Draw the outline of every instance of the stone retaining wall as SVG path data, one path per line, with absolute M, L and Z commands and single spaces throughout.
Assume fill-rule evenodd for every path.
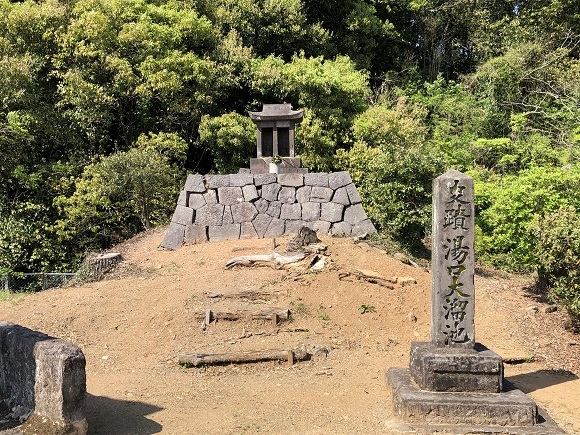
M 360 235 L 377 231 L 363 209 L 360 196 L 347 171 L 332 173 L 316 173 L 258 174 L 244 173 L 224 175 L 189 175 L 178 199 L 176 209 L 162 245 L 165 249 L 178 249 L 184 243 L 195 243 L 245 238 L 262 238 L 296 234 L 301 226 L 306 226 L 322 234 L 339 235 Z
M 0 396 L 5 405 L 16 414 L 25 417 L 30 414 L 25 424 L 27 433 L 73 434 L 82 435 L 87 433 L 87 421 L 85 417 L 85 396 L 86 392 L 85 357 L 80 349 L 72 344 L 9 322 L 0 321 Z

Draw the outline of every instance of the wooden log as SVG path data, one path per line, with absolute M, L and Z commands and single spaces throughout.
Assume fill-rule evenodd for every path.
M 239 320 L 245 317 L 243 312 L 241 311 L 237 312 L 219 311 L 217 312 L 212 312 L 212 318 L 216 320 L 225 320 L 234 321 Z
M 197 316 L 199 320 L 205 319 L 205 323 L 208 324 L 214 320 L 227 320 L 234 321 L 246 318 L 249 318 L 255 320 L 272 320 L 275 315 L 278 321 L 287 321 L 290 317 L 290 310 L 283 308 L 275 308 L 262 309 L 258 311 L 243 310 L 227 311 L 216 311 L 209 309 L 202 312 L 198 312 Z
M 251 318 L 256 319 L 269 320 L 276 316 L 279 321 L 287 321 L 290 317 L 290 312 L 288 309 L 280 308 L 270 308 L 272 309 L 259 310 L 261 311 L 251 313 Z
M 253 351 L 233 353 L 215 354 L 194 353 L 190 354 L 183 354 L 179 355 L 178 360 L 179 364 L 184 365 L 190 365 L 196 367 L 203 365 L 212 365 L 235 364 L 277 360 L 280 361 L 286 361 L 290 364 L 308 359 L 309 355 L 303 347 L 290 350 L 275 350 Z
M 294 365 L 295 361 L 295 356 L 293 351 L 292 350 L 288 350 L 287 353 L 287 361 L 289 366 L 290 366 Z

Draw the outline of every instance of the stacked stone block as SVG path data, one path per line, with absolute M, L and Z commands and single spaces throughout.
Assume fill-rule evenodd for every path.
M 184 243 L 195 243 L 246 238 L 267 238 L 295 234 L 302 225 L 324 234 L 353 236 L 377 232 L 374 226 L 368 218 L 361 203 L 361 198 L 347 171 L 333 173 L 315 173 L 255 174 L 245 173 L 222 175 L 208 175 L 190 174 L 179 196 L 173 218 L 162 244 L 165 249 L 177 249 Z
M 85 367 L 86 363 L 84 355 L 78 346 L 10 322 L 0 321 L 0 400 L 5 408 L 12 409 L 20 408 L 23 414 L 30 413 L 26 421 L 26 429 L 14 433 L 23 433 L 83 435 L 87 433 L 88 427 L 85 411 L 86 382 Z

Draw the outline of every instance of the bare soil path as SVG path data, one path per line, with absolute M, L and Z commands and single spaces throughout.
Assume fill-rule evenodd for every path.
M 87 358 L 88 417 L 91 434 L 229 434 L 252 433 L 309 434 L 390 433 L 386 422 L 392 418 L 391 399 L 383 379 L 387 367 L 408 365 L 410 341 L 429 341 L 430 273 L 405 265 L 363 242 L 356 244 L 350 239 L 323 239 L 329 245 L 324 268 L 316 273 L 303 267 L 238 267 L 225 270 L 226 261 L 235 256 L 272 253 L 272 240 L 243 240 L 188 246 L 173 252 L 158 249 L 164 235 L 162 228 L 142 235 L 119 247 L 125 259 L 109 279 L 80 287 L 57 289 L 28 296 L 16 302 L 0 302 L 0 318 L 71 341 L 81 347 Z M 526 358 L 531 362 L 506 366 L 506 377 L 543 406 L 560 426 L 571 434 L 580 434 L 580 338 L 563 329 L 567 317 L 560 312 L 544 314 L 544 304 L 533 300 L 524 289 L 529 283 L 521 279 L 487 274 L 477 276 L 476 337 L 484 344 L 506 358 Z M 293 365 L 275 362 L 182 369 L 177 363 L 178 354 L 196 352 L 225 352 L 293 348 L 302 344 L 327 346 L 329 355 Z M 201 313 L 208 308 L 216 310 L 250 309 L 264 306 L 290 308 L 293 320 L 273 326 L 269 320 L 214 321 L 203 329 Z M 417 282 L 403 286 L 399 283 L 390 288 L 345 275 L 357 268 L 374 271 L 385 277 L 413 277 Z M 250 298 L 208 297 L 207 292 L 227 294 L 246 291 Z M 535 303 L 541 312 L 534 314 L 525 309 Z

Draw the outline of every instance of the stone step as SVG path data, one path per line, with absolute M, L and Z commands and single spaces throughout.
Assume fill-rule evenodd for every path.
M 409 369 L 403 368 L 390 368 L 386 375 L 386 382 L 392 393 L 394 413 L 408 423 L 490 425 L 505 427 L 516 426 L 532 427 L 538 423 L 538 413 L 536 403 L 519 390 L 514 388 L 508 383 L 504 384 L 504 391 L 497 393 L 474 393 L 425 391 L 418 388 L 411 380 Z M 563 433 L 555 431 L 545 433 Z

